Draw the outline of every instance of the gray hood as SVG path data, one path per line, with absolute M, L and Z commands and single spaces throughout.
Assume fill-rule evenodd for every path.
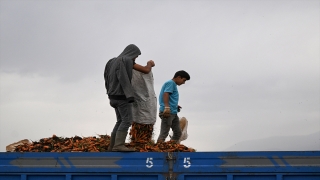
M 105 85 L 107 92 L 108 95 L 110 99 L 127 99 L 129 103 L 134 101 L 134 91 L 132 85 L 131 86 L 132 73 L 134 62 L 134 58 L 141 54 L 141 52 L 139 48 L 133 44 L 129 44 L 117 58 L 114 58 L 108 61 L 106 65 L 104 73 Z
M 125 57 L 127 60 L 127 58 L 131 60 L 139 55 L 141 55 L 141 51 L 140 50 L 136 45 L 132 44 L 131 44 L 129 45 L 128 45 L 118 57 L 118 58 L 121 57 Z

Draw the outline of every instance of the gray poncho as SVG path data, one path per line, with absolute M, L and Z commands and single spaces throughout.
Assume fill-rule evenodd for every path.
M 126 100 L 128 100 L 128 102 L 133 102 L 134 100 L 134 92 L 133 88 L 131 84 L 133 64 L 134 64 L 134 58 L 141 54 L 141 52 L 139 48 L 133 44 L 129 44 L 124 50 L 117 58 L 110 59 L 107 63 L 105 69 L 104 73 L 105 85 L 109 99 Z

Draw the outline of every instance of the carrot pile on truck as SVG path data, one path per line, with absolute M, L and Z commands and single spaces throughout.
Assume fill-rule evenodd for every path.
M 82 137 L 76 136 L 68 138 L 69 137 L 60 137 L 53 135 L 52 137 L 44 138 L 40 139 L 39 141 L 35 141 L 31 143 L 24 143 L 15 147 L 14 152 L 106 152 L 110 143 L 110 135 L 100 135 L 97 137 L 94 136 L 90 137 Z M 150 139 L 150 141 L 141 141 L 137 140 L 124 144 L 128 147 L 135 149 L 136 152 L 195 152 L 195 150 L 186 146 L 182 144 L 178 144 L 174 141 L 170 141 L 159 143 L 154 143 L 154 141 Z

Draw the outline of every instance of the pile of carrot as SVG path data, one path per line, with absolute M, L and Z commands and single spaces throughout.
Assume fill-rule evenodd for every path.
M 109 145 L 110 141 L 110 136 L 106 135 L 99 135 L 99 137 L 86 137 L 82 138 L 78 136 L 67 138 L 59 137 L 55 135 L 52 136 L 52 137 L 40 139 L 39 141 L 35 141 L 30 144 L 25 144 L 17 146 L 15 149 L 16 152 L 102 152 L 106 151 Z
M 146 143 L 152 140 L 153 130 L 153 124 L 141 124 L 134 122 L 133 123 L 131 127 L 130 134 L 129 132 L 131 142 L 138 143 Z
M 165 142 L 155 143 L 152 141 L 151 141 L 147 143 L 136 143 L 132 142 L 127 145 L 128 147 L 133 148 L 134 148 L 136 152 L 195 152 L 195 149 L 191 148 L 189 148 L 186 146 L 182 144 L 179 144 L 174 141 L 169 141 Z
M 14 152 L 107 152 L 110 142 L 110 135 L 99 135 L 98 137 L 92 136 L 94 137 L 81 137 L 77 136 L 68 138 L 59 137 L 55 135 L 48 138 L 43 138 L 38 141 L 35 141 L 30 144 L 24 143 L 26 144 L 16 146 Z M 136 139 L 135 140 L 125 144 L 128 147 L 135 149 L 136 152 L 195 152 L 195 150 L 187 147 L 181 144 L 177 144 L 176 142 L 172 141 L 158 143 L 154 143 L 154 141 L 150 139 L 144 138 L 144 137 L 148 136 L 139 135 L 139 137 L 143 137 L 143 139 L 142 140 Z
M 195 150 L 191 148 L 189 148 L 181 144 L 178 144 L 174 141 L 170 141 L 166 142 L 156 143 L 152 140 L 153 132 L 153 124 L 141 124 L 134 122 L 133 121 L 129 135 L 130 135 L 130 139 L 131 141 L 127 146 L 135 149 L 135 151 L 140 152 L 195 152 Z

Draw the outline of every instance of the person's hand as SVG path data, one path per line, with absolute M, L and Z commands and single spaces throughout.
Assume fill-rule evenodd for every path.
M 152 67 L 156 66 L 155 65 L 155 64 L 153 60 L 150 60 L 146 63 Z
M 168 118 L 170 115 L 171 114 L 170 107 L 165 107 L 164 111 L 163 112 L 163 116 L 164 118 Z

